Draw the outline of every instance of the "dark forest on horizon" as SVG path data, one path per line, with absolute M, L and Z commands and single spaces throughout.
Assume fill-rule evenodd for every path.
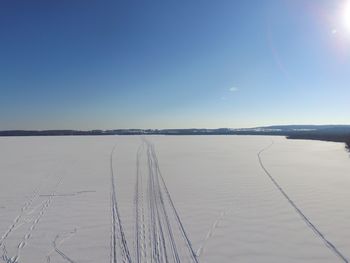
M 290 139 L 299 139 L 316 140 L 338 142 L 342 142 L 346 144 L 346 148 L 350 151 L 350 125 L 286 125 L 284 126 L 272 126 L 252 128 L 242 129 L 231 129 L 227 128 L 211 129 L 126 129 L 104 130 L 89 130 L 85 131 L 79 130 L 8 130 L 0 131 L 0 136 L 12 137 L 15 136 L 90 136 L 113 135 L 179 135 L 177 136 L 186 135 L 261 135 L 284 136 Z

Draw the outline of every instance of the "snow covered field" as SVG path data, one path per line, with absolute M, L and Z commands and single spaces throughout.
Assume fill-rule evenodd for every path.
M 350 159 L 342 144 L 314 141 L 287 140 L 282 137 L 246 136 L 98 136 L 92 137 L 34 137 L 0 138 L 0 262 L 12 263 L 67 262 L 224 262 L 346 262 L 350 259 Z

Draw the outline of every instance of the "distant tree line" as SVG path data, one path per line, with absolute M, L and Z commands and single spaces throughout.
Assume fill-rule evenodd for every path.
M 303 139 L 329 141 L 339 142 L 343 142 L 346 144 L 346 148 L 350 151 L 350 125 L 287 125 L 285 126 L 272 126 L 242 129 L 231 129 L 227 128 L 209 129 L 125 129 L 103 130 L 90 130 L 86 131 L 78 130 L 10 130 L 0 131 L 0 136 L 90 136 L 113 135 L 264 135 L 285 136 L 289 139 Z
M 316 140 L 327 141 L 340 142 L 344 142 L 348 151 L 350 151 L 350 129 L 346 128 L 329 128 L 327 129 L 322 130 L 306 131 L 302 131 L 300 132 L 287 135 L 288 140 L 289 139 L 303 139 Z

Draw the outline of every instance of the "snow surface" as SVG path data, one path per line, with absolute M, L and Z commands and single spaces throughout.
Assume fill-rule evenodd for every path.
M 350 255 L 350 158 L 342 143 L 296 140 L 287 140 L 282 137 L 254 136 L 114 136 L 75 137 L 26 137 L 0 138 L 0 262 L 12 263 L 67 262 L 266 262 L 348 262 Z

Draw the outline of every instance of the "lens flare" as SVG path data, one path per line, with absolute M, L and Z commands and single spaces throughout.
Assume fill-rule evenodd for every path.
M 350 0 L 348 0 L 345 5 L 344 14 L 344 24 L 347 30 L 350 32 Z

